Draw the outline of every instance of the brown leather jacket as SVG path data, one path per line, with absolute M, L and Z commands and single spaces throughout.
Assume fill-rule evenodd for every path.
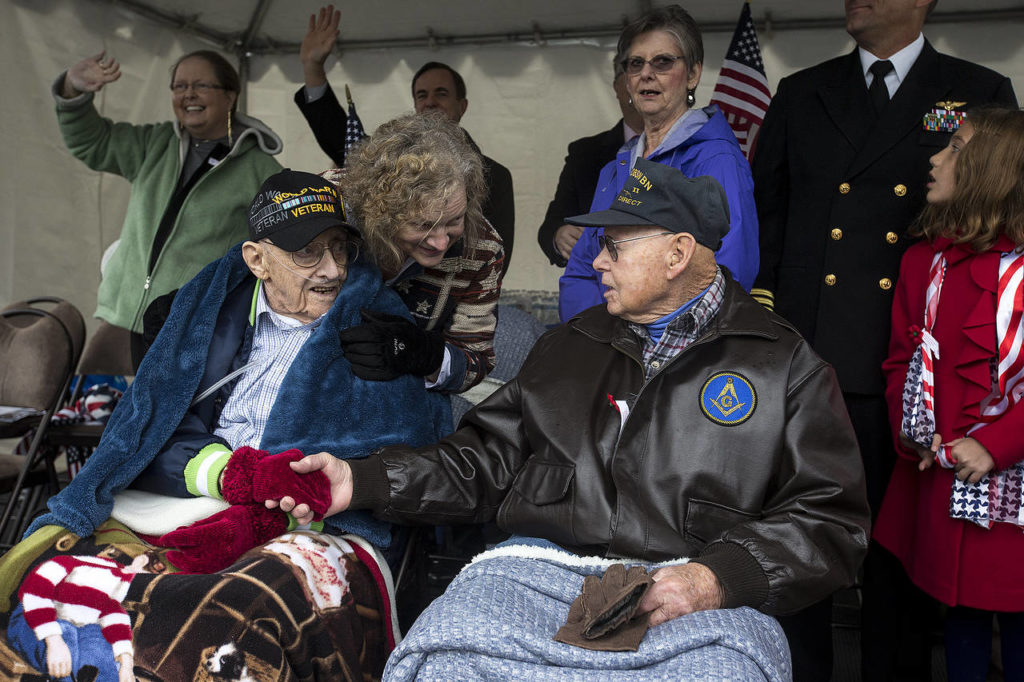
M 833 372 L 783 319 L 767 311 L 729 280 L 720 312 L 703 335 L 644 382 L 640 341 L 623 320 L 609 315 L 602 305 L 588 310 L 540 338 L 517 377 L 464 417 L 461 429 L 437 445 L 415 449 L 389 446 L 367 460 L 352 462 L 355 494 L 352 508 L 371 508 L 381 517 L 398 521 L 441 524 L 496 519 L 499 526 L 514 534 L 543 537 L 575 551 L 656 561 L 689 556 L 713 569 L 724 589 L 726 607 L 748 605 L 774 615 L 794 612 L 851 583 L 867 546 L 869 519 L 862 464 Z M 620 435 L 620 416 L 608 396 L 629 401 L 630 411 Z

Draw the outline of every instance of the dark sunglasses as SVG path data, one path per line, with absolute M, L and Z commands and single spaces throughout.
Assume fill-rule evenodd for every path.
M 650 238 L 660 236 L 673 235 L 673 232 L 665 232 L 618 240 L 614 240 L 604 235 L 598 236 L 598 241 L 601 248 L 607 250 L 612 261 L 616 263 L 618 256 L 618 252 L 617 245 L 628 242 Z
M 658 55 L 649 60 L 646 60 L 637 56 L 625 58 L 621 61 L 621 65 L 626 74 L 633 75 L 639 74 L 643 69 L 646 64 L 650 64 L 655 72 L 661 73 L 669 71 L 677 61 L 682 60 L 683 56 L 662 55 Z

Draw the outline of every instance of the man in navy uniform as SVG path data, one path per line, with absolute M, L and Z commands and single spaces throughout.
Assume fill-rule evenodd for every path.
M 887 417 L 881 364 L 887 353 L 892 295 L 901 257 L 909 243 L 906 230 L 923 205 L 930 157 L 945 146 L 955 124 L 955 112 L 987 103 L 1017 106 L 1010 80 L 984 67 L 938 53 L 923 36 L 922 27 L 936 0 L 846 0 L 847 32 L 858 42 L 855 51 L 783 78 L 764 120 L 753 165 L 760 232 L 761 266 L 751 294 L 793 323 L 821 356 L 835 367 L 864 459 L 869 502 L 876 515 L 895 459 Z M 903 591 L 872 564 L 880 550 L 871 549 L 865 569 L 864 653 L 883 668 L 865 669 L 865 679 L 884 679 L 899 642 L 887 627 L 899 619 L 887 613 L 873 617 L 875 603 L 890 604 Z M 872 653 L 872 638 L 888 650 Z M 891 587 L 892 599 L 876 587 Z

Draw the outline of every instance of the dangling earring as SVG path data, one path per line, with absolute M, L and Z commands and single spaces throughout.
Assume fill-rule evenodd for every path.
M 227 125 L 228 129 L 229 147 L 233 147 L 232 128 L 232 118 L 231 111 L 229 108 L 228 114 L 228 118 Z
M 635 108 L 632 96 L 628 96 L 628 105 Z
M 689 89 L 687 92 L 686 102 L 688 107 L 693 107 L 696 102 L 695 94 L 695 89 Z

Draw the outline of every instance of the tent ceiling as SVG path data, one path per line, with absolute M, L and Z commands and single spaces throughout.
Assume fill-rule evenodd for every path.
M 346 50 L 394 46 L 417 46 L 562 39 L 616 35 L 626 19 L 633 19 L 652 4 L 646 0 L 519 0 L 510 3 L 493 0 L 380 0 L 371 3 L 335 2 L 342 12 L 341 49 Z M 319 7 L 319 2 L 293 2 L 265 0 L 93 0 L 123 8 L 127 12 L 188 31 L 228 51 L 239 51 L 244 44 L 252 54 L 296 51 L 304 35 L 308 16 Z M 842 0 L 755 0 L 752 8 L 759 30 L 765 30 L 765 21 L 780 28 L 811 28 L 843 25 Z M 1024 20 L 1024 8 L 1019 0 L 941 0 L 931 21 Z M 691 0 L 682 2 L 706 31 L 732 31 L 738 14 L 739 0 Z M 81 3 L 86 11 L 89 3 Z

